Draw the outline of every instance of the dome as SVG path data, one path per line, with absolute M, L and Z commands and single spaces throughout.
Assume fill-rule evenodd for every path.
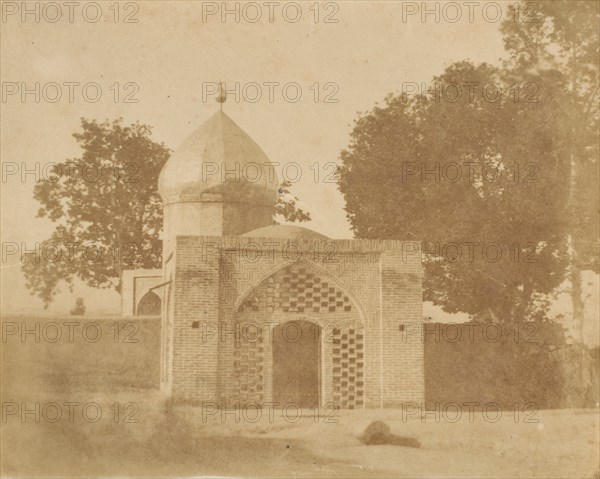
M 267 156 L 257 143 L 228 116 L 220 110 L 212 116 L 189 136 L 173 154 L 163 167 L 158 180 L 158 188 L 164 204 L 201 201 L 212 193 L 222 194 L 225 200 L 231 197 L 250 196 L 258 202 L 275 202 L 279 183 L 276 174 Z
M 240 236 L 254 237 L 275 238 L 284 238 L 299 239 L 303 240 L 308 239 L 317 239 L 321 240 L 328 239 L 328 237 L 310 229 L 298 226 L 288 225 L 271 225 L 250 231 Z

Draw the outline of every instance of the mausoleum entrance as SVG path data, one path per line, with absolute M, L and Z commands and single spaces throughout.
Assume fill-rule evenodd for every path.
M 273 343 L 272 347 L 273 361 L 272 387 L 273 401 L 277 404 L 276 407 L 283 407 L 287 404 L 303 408 L 316 408 L 319 404 L 320 382 L 321 328 L 316 324 L 302 320 L 294 320 L 279 325 L 273 329 Z

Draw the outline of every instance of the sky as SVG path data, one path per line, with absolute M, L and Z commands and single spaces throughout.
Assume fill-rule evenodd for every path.
M 221 2 L 156 2 L 100 3 L 101 12 L 84 2 L 72 12 L 60 1 L 61 19 L 52 24 L 58 13 L 50 8 L 22 16 L 20 1 L 3 6 L 1 29 L 2 56 L 0 60 L 3 95 L 0 133 L 3 168 L 1 234 L 3 243 L 29 246 L 48 238 L 54 226 L 48 220 L 35 218 L 39 205 L 31 198 L 37 175 L 20 176 L 24 166 L 32 171 L 38 162 L 41 176 L 45 164 L 78 156 L 79 150 L 72 134 L 79 129 L 81 117 L 100 120 L 122 117 L 126 123 L 139 121 L 153 126 L 153 138 L 174 149 L 196 128 L 219 108 L 213 97 L 202 95 L 215 81 L 224 81 L 229 91 L 239 86 L 239 97 L 230 92 L 223 110 L 261 146 L 273 162 L 300 164 L 302 175 L 291 190 L 314 217 L 310 227 L 332 238 L 352 238 L 343 207 L 345 202 L 334 184 L 323 180 L 347 144 L 356 113 L 370 110 L 390 92 L 400 92 L 407 83 L 426 83 L 454 62 L 467 59 L 495 64 L 505 55 L 497 22 L 492 22 L 496 9 L 474 9 L 471 22 L 465 2 L 460 2 L 462 18 L 452 24 L 457 13 L 430 2 L 428 8 L 440 10 L 440 18 L 411 13 L 409 3 L 418 9 L 421 2 L 317 2 L 281 3 L 270 12 L 265 2 L 255 2 L 251 8 L 232 1 L 226 7 L 241 14 L 237 22 L 234 13 L 222 17 Z M 28 293 L 19 267 L 20 255 L 10 255 L 2 259 L 2 307 L 5 312 L 40 311 L 43 303 Z M 85 296 L 89 311 L 118 312 L 119 298 L 116 293 L 93 294 L 79 283 L 73 293 L 61 293 L 48 311 L 59 314 L 72 308 L 76 296 Z M 41 94 L 38 102 L 33 93 L 22 97 L 24 88 L 35 92 L 37 82 Z M 273 85 L 273 96 L 269 99 L 269 85 Z M 59 90 L 62 98 L 52 103 Z M 263 96 L 253 102 L 258 90 Z M 262 19 L 253 23 L 259 12 Z M 299 91 L 302 97 L 292 101 Z

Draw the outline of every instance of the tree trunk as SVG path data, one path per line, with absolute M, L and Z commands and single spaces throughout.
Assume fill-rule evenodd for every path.
M 584 303 L 582 295 L 582 273 L 576 261 L 573 261 L 571 265 L 570 277 L 571 285 L 571 297 L 573 316 L 573 325 L 575 333 L 575 337 L 577 341 L 583 344 L 584 340 L 583 326 L 584 324 Z
M 573 327 L 575 339 L 580 345 L 580 360 L 579 375 L 582 387 L 584 383 L 586 374 L 585 365 L 584 326 L 584 304 L 582 286 L 582 273 L 577 262 L 576 251 L 573 249 L 570 272 L 571 290 L 571 295 L 573 322 Z

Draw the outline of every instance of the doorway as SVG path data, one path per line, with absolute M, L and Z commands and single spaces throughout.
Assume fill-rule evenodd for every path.
M 274 328 L 273 335 L 273 400 L 279 407 L 291 403 L 302 408 L 316 408 L 319 403 L 320 365 L 320 350 L 321 328 L 317 325 L 308 321 L 299 320 L 297 321 L 289 321 Z

